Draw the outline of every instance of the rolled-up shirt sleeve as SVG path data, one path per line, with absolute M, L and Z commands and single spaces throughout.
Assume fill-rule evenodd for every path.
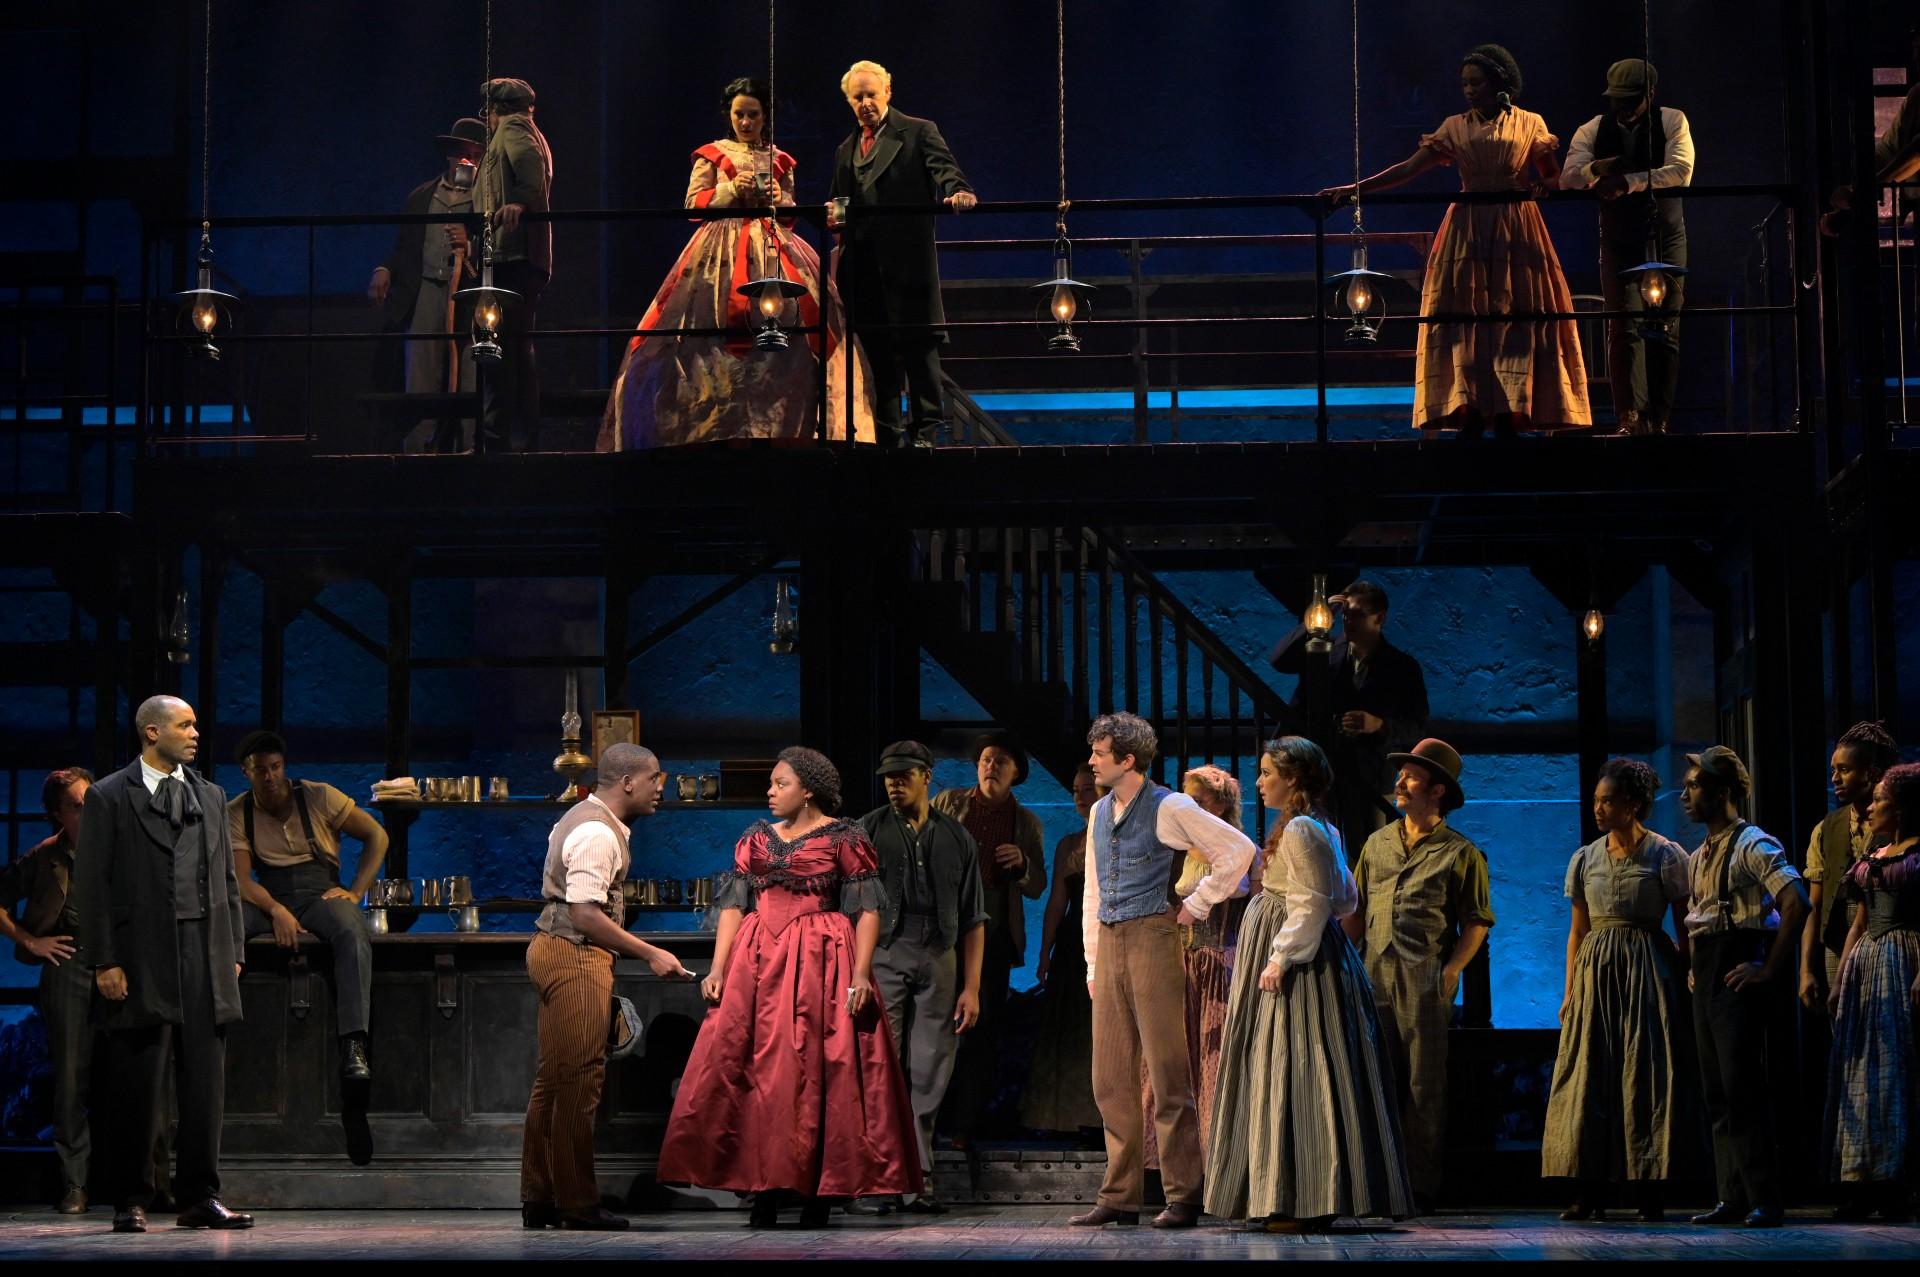
M 1185 850 L 1209 863 L 1209 871 L 1187 898 L 1187 912 L 1204 919 L 1213 906 L 1231 897 L 1252 863 L 1257 850 L 1245 834 L 1201 808 L 1192 798 L 1184 794 L 1169 794 L 1160 802 L 1155 830 L 1162 845 Z M 1202 908 L 1194 908 L 1195 900 Z
M 604 904 L 618 863 L 619 847 L 614 830 L 597 821 L 588 821 L 576 827 L 563 842 L 561 850 L 562 861 L 566 869 L 565 898 L 567 903 Z
M 1769 834 L 1759 832 L 1758 836 L 1737 838 L 1733 852 L 1736 859 L 1734 872 L 1762 885 L 1769 896 L 1777 901 L 1788 887 L 1804 880 L 1787 859 L 1782 845 Z
M 1599 121 L 1597 116 L 1577 128 L 1570 143 L 1561 176 L 1561 184 L 1564 189 L 1584 189 L 1592 185 L 1591 165 L 1595 162 L 1594 147 Z
M 1623 172 L 1630 192 L 1640 192 L 1648 189 L 1650 175 L 1653 189 L 1690 186 L 1695 163 L 1695 153 L 1688 122 L 1684 113 L 1664 107 L 1663 124 L 1667 132 L 1667 163 L 1650 171 L 1640 169 Z

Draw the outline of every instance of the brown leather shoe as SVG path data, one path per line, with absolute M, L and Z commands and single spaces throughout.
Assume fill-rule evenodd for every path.
M 1084 1213 L 1070 1217 L 1068 1222 L 1070 1226 L 1087 1227 L 1100 1227 L 1108 1224 L 1137 1225 L 1139 1218 L 1138 1211 L 1123 1211 L 1097 1203 L 1092 1209 Z
M 254 1221 L 250 1214 L 230 1210 L 215 1198 L 210 1196 L 181 1212 L 176 1219 L 176 1226 L 184 1228 L 203 1228 L 220 1230 L 252 1228 Z
M 148 1231 L 148 1225 L 145 1213 L 142 1207 L 136 1205 L 116 1210 L 111 1230 L 116 1233 L 144 1233 Z
M 85 1214 L 89 1208 L 88 1198 L 83 1187 L 76 1185 L 69 1185 L 55 1208 L 57 1212 L 66 1215 L 74 1215 Z
M 1154 1228 L 1187 1228 L 1196 1226 L 1202 1212 L 1200 1207 L 1193 1203 L 1171 1203 L 1151 1221 Z

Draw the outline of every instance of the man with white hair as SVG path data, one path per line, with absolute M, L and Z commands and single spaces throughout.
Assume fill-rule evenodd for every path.
M 836 280 L 852 332 L 861 340 L 871 364 L 875 391 L 874 419 L 881 446 L 929 448 L 944 419 L 939 353 L 945 334 L 933 216 L 854 217 L 843 230 Z M 852 64 L 840 84 L 858 126 L 836 153 L 831 195 L 853 208 L 889 205 L 923 207 L 943 203 L 958 212 L 975 207 L 977 198 L 934 122 L 891 110 L 892 79 L 884 66 L 864 60 Z M 903 433 L 901 407 L 903 380 L 912 397 L 912 415 Z

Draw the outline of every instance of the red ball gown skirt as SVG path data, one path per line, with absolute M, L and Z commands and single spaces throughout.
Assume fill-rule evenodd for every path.
M 731 952 L 719 1006 L 710 1011 L 699 1032 L 672 1111 L 657 1171 L 658 1181 L 748 1192 L 786 1189 L 810 1197 L 837 1198 L 923 1192 L 913 1114 L 883 1007 L 875 996 L 856 1017 L 845 1007 L 854 967 L 854 924 L 823 896 L 775 887 L 760 892 L 755 911 L 744 917 Z

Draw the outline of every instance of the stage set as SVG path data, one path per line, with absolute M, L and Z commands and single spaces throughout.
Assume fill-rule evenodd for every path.
M 1916 475 L 1914 193 L 1920 140 L 1920 11 L 1856 0 L 1236 4 L 1069 0 L 333 5 L 91 2 L 18 7 L 0 22 L 26 153 L 0 203 L 1 709 L 0 896 L 0 1254 L 10 1259 L 1881 1259 L 1919 1256 L 1920 1042 L 1920 683 L 1920 551 L 1901 494 Z

